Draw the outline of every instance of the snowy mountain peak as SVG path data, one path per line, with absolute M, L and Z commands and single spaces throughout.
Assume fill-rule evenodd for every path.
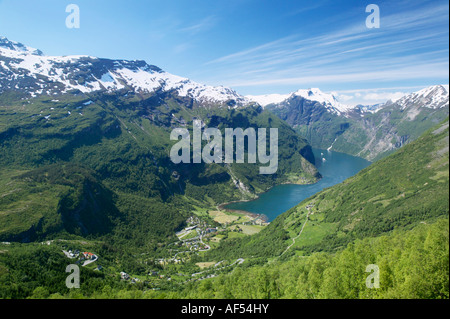
M 355 107 L 364 113 L 376 113 L 380 110 L 386 105 L 388 104 L 392 104 L 393 103 L 390 99 L 390 101 L 382 103 L 380 103 L 369 105 L 358 105 Z
M 244 106 L 252 102 L 229 88 L 204 85 L 166 72 L 157 67 L 138 60 L 133 61 L 104 59 L 88 56 L 73 56 L 53 57 L 43 55 L 41 51 L 31 48 L 19 43 L 11 41 L 3 37 L 0 41 L 0 93 L 5 90 L 18 90 L 27 92 L 33 97 L 41 94 L 56 95 L 76 90 L 86 93 L 97 91 L 103 91 L 112 92 L 124 89 L 142 93 L 152 93 L 159 90 L 166 92 L 176 92 L 178 96 L 192 98 L 200 104 L 217 104 L 229 107 Z
M 247 95 L 246 97 L 251 100 L 259 104 L 263 107 L 264 107 L 271 104 L 277 104 L 282 102 L 288 99 L 292 96 L 292 92 L 291 94 L 284 94 L 286 95 L 281 94 L 277 94 L 257 95 Z
M 421 105 L 428 108 L 435 109 L 443 108 L 449 106 L 449 85 L 434 85 L 436 86 L 431 86 L 405 96 L 394 103 L 400 105 L 404 109 L 409 106 L 414 105 Z
M 44 55 L 42 51 L 26 46 L 21 43 L 8 40 L 6 37 L 0 36 L 0 50 L 1 48 L 5 49 L 18 52 L 18 53 L 29 54 L 35 55 L 42 56 Z
M 325 107 L 331 112 L 340 114 L 345 113 L 349 111 L 355 107 L 348 106 L 341 103 L 338 100 L 333 94 L 329 93 L 323 93 L 320 89 L 316 88 L 311 88 L 309 89 L 301 89 L 295 92 L 288 94 L 284 95 L 280 94 L 260 95 L 256 96 L 254 95 L 246 96 L 251 100 L 258 103 L 264 107 L 270 104 L 277 104 L 285 102 L 292 98 L 297 97 L 301 97 L 307 100 L 317 102 L 321 104 Z
M 350 106 L 345 105 L 339 102 L 335 95 L 329 93 L 325 93 L 320 90 L 321 89 L 315 88 L 304 90 L 299 90 L 293 93 L 293 95 L 302 97 L 309 100 L 316 101 L 322 104 L 333 111 L 340 113 L 345 113 L 354 108 Z

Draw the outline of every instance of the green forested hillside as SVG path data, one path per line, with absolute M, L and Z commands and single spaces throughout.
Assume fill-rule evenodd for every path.
M 154 247 L 158 241 L 169 241 L 187 217 L 187 212 L 193 210 L 192 206 L 211 207 L 228 201 L 254 197 L 256 193 L 266 190 L 276 184 L 288 181 L 307 183 L 316 181 L 319 175 L 313 164 L 314 160 L 310 146 L 287 125 L 274 116 L 258 107 L 239 108 L 230 110 L 212 105 L 208 108 L 194 106 L 174 95 L 157 93 L 144 95 L 122 92 L 114 94 L 94 93 L 88 96 L 81 94 L 64 94 L 55 99 L 48 96 L 22 100 L 20 93 L 9 93 L 0 95 L 0 172 L 2 179 L 0 186 L 0 239 L 23 241 L 51 238 L 56 234 L 68 234 L 92 238 L 108 234 L 117 240 L 142 249 Z M 276 175 L 259 175 L 259 164 L 240 165 L 192 164 L 174 165 L 169 158 L 170 147 L 176 142 L 170 140 L 170 131 L 177 127 L 185 127 L 191 130 L 193 118 L 201 119 L 207 124 L 231 127 L 277 127 L 280 131 L 280 148 L 279 169 Z M 236 181 L 245 186 L 245 191 L 236 187 Z
M 341 152 L 364 158 L 371 161 L 375 161 L 395 152 L 396 150 L 420 137 L 427 130 L 445 120 L 449 114 L 447 89 L 439 85 L 427 89 L 443 92 L 447 95 L 447 99 L 441 97 L 433 100 L 429 97 L 419 99 L 413 94 L 406 97 L 403 104 L 388 102 L 375 112 L 364 112 L 360 109 L 356 108 L 344 115 L 331 112 L 319 103 L 297 96 L 293 96 L 281 103 L 268 105 L 266 108 L 284 120 L 309 141 L 313 147 L 323 149 L 331 147 L 335 151 Z M 429 105 L 435 102 L 441 98 L 439 107 Z
M 426 224 L 420 225 L 410 231 L 395 231 L 391 234 L 375 238 L 366 238 L 350 244 L 343 250 L 335 254 L 327 253 L 315 253 L 307 257 L 295 257 L 285 262 L 276 261 L 269 265 L 237 268 L 233 273 L 190 285 L 175 297 L 190 298 L 217 298 L 268 299 L 272 298 L 317 299 L 366 299 L 378 298 L 401 299 L 449 299 L 449 220 L 444 218 L 430 225 Z M 366 285 L 366 280 L 370 273 L 365 271 L 368 265 L 377 265 L 379 269 L 379 288 L 369 289 Z
M 294 257 L 286 261 L 275 261 L 267 265 L 252 265 L 246 262 L 229 273 L 213 278 L 168 287 L 164 290 L 147 290 L 140 284 L 132 285 L 103 273 L 85 269 L 81 272 L 82 289 L 68 289 L 64 286 L 66 259 L 52 246 L 42 245 L 15 247 L 1 247 L 0 254 L 0 298 L 163 298 L 209 299 L 213 298 L 248 299 L 273 299 L 277 298 L 290 299 L 370 299 L 377 298 L 400 299 L 449 299 L 449 221 L 446 217 L 432 224 L 422 224 L 409 231 L 397 230 L 390 234 L 356 241 L 335 254 L 322 252 L 306 257 Z M 367 277 L 372 273 L 366 271 L 367 265 L 377 265 L 379 269 L 379 288 L 368 288 L 366 284 Z
M 241 240 L 231 240 L 221 243 L 220 249 L 212 251 L 209 257 L 218 260 L 224 258 L 249 258 L 248 262 L 230 274 L 188 286 L 180 295 L 189 298 L 420 298 L 449 298 L 449 152 L 449 126 L 447 121 L 387 158 L 376 163 L 362 171 L 354 177 L 321 192 L 281 215 L 268 227 L 255 236 Z M 366 285 L 366 266 L 376 264 L 380 272 L 380 288 L 368 289 Z
M 344 247 L 349 243 L 357 239 L 378 236 L 396 229 L 408 230 L 424 222 L 433 222 L 439 218 L 448 216 L 449 210 L 449 152 L 449 138 L 448 121 L 437 128 L 430 130 L 418 140 L 404 147 L 392 155 L 373 164 L 356 175 L 340 184 L 322 191 L 279 216 L 265 229 L 256 235 L 242 240 L 232 239 L 222 242 L 220 249 L 211 252 L 211 258 L 221 258 L 229 255 L 235 257 L 251 256 L 269 258 L 278 256 L 284 252 L 283 258 L 294 255 L 306 255 L 319 251 L 333 252 Z M 285 251 L 292 244 L 290 250 Z
M 25 298 L 346 298 L 449 298 L 448 144 L 449 128 L 447 121 L 394 154 L 374 164 L 343 183 L 322 191 L 282 215 L 256 235 L 222 240 L 218 246 L 183 263 L 164 266 L 156 264 L 148 245 L 146 254 L 137 254 L 130 249 L 120 249 L 132 241 L 145 245 L 149 239 L 140 231 L 150 228 L 153 214 L 148 214 L 149 224 L 143 224 L 138 215 L 126 214 L 123 207 L 134 207 L 133 196 L 111 201 L 118 207 L 122 207 L 111 221 L 116 227 L 114 241 L 108 241 L 109 236 L 87 241 L 75 236 L 46 243 L 17 244 L 0 243 L 0 289 L 2 297 Z M 97 184 L 95 174 L 81 168 L 65 170 L 63 166 L 59 172 L 47 168 L 30 172 L 14 172 L 7 183 L 34 182 L 38 190 L 47 185 L 56 184 L 64 192 L 68 186 L 81 191 L 91 190 L 100 196 L 93 198 L 99 200 L 112 194 Z M 82 289 L 70 290 L 64 286 L 64 267 L 69 263 L 60 250 L 75 247 L 94 251 L 102 257 L 103 270 L 99 272 L 88 266 L 82 270 Z M 223 270 L 209 268 L 210 278 L 190 275 L 201 271 L 194 263 L 225 261 Z M 367 288 L 366 281 L 370 273 L 366 271 L 367 265 L 376 265 L 379 270 L 380 288 Z M 119 270 L 141 275 L 141 281 L 132 284 L 119 279 Z M 148 274 L 152 268 L 171 275 L 175 280 L 157 279 Z M 152 252 L 156 255 L 172 248 L 161 246 Z M 67 208 L 79 198 L 74 195 L 67 204 Z M 90 181 L 87 187 L 80 187 L 80 181 Z M 160 207 L 162 213 L 168 207 L 165 202 Z M 69 225 L 80 225 L 69 220 Z

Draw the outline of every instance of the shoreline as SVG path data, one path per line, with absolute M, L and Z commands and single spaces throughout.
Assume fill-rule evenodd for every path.
M 231 209 L 224 207 L 226 206 L 233 203 L 246 202 L 253 201 L 251 200 L 236 200 L 238 201 L 234 201 L 223 203 L 217 206 L 217 208 L 219 211 L 223 211 L 222 210 L 226 212 L 235 213 L 245 215 L 253 218 L 257 218 L 261 216 L 262 214 L 253 213 L 248 211 Z M 259 198 L 254 199 L 255 200 Z
M 249 216 L 253 218 L 257 218 L 264 215 L 266 222 L 268 219 L 267 215 L 254 213 L 248 211 L 231 209 L 224 207 L 230 204 L 242 202 L 248 202 L 255 201 L 259 199 L 260 199 L 260 195 L 268 192 L 272 189 L 277 186 L 284 185 L 313 185 L 319 182 L 323 179 L 323 177 L 316 165 L 314 163 L 314 166 L 319 174 L 319 178 L 312 182 L 308 183 L 301 184 L 287 181 L 273 186 L 268 189 L 265 191 L 255 194 L 256 197 L 254 199 L 238 200 L 223 203 L 218 205 L 217 208 L 219 210 L 223 210 L 227 212 L 243 214 Z M 319 151 L 325 151 L 327 150 L 321 149 L 316 149 Z
M 313 185 L 319 182 L 323 177 L 321 176 L 317 181 L 312 183 L 306 184 L 299 184 L 290 182 L 286 182 L 272 186 L 268 190 L 255 194 L 256 198 L 252 199 L 242 200 L 237 200 L 223 203 L 218 205 L 217 208 L 219 211 L 222 210 L 226 212 L 242 214 L 257 219 L 257 218 L 261 218 L 266 222 L 268 222 L 268 217 L 264 214 L 260 214 L 247 211 L 243 210 L 238 210 L 226 208 L 225 206 L 235 203 L 248 202 L 255 201 L 259 199 L 261 194 L 267 193 L 268 192 L 272 189 L 277 186 L 284 185 Z

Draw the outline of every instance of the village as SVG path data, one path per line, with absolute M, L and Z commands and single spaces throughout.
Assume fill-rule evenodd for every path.
M 168 251 L 172 253 L 170 257 L 157 259 L 157 262 L 164 267 L 170 264 L 176 264 L 188 262 L 194 255 L 201 256 L 211 249 L 219 246 L 221 240 L 228 238 L 238 237 L 242 237 L 255 234 L 262 230 L 267 224 L 265 216 L 258 215 L 246 214 L 240 212 L 229 212 L 218 209 L 213 211 L 207 211 L 207 218 L 202 218 L 194 214 L 187 219 L 185 228 L 176 233 L 178 241 L 171 244 Z M 224 269 L 230 266 L 241 264 L 244 260 L 229 261 L 228 266 L 226 261 L 220 261 L 200 262 L 195 264 L 203 270 L 209 268 L 217 270 Z M 195 276 L 205 272 L 205 270 L 191 275 Z M 217 267 L 222 263 L 222 267 Z
M 154 259 L 155 266 L 154 270 L 149 270 L 146 276 L 136 276 L 123 271 L 118 272 L 120 279 L 131 284 L 145 283 L 154 288 L 172 282 L 180 284 L 195 280 L 201 280 L 213 277 L 220 271 L 233 268 L 243 263 L 244 259 L 201 262 L 194 263 L 191 272 L 185 271 L 182 265 L 191 262 L 194 256 L 201 256 L 211 249 L 219 246 L 221 240 L 228 238 L 241 237 L 256 234 L 269 224 L 265 221 L 264 216 L 258 215 L 244 214 L 240 212 L 229 212 L 218 209 L 201 214 L 192 214 L 185 222 L 185 228 L 175 233 L 177 240 L 169 244 L 166 248 L 167 257 Z M 83 267 L 88 266 L 95 271 L 102 271 L 103 267 L 97 264 L 99 257 L 95 253 L 67 247 L 62 251 L 67 258 L 74 260 L 74 264 L 79 264 Z
M 67 250 L 69 251 L 63 250 L 63 252 L 66 256 L 67 257 L 71 259 L 76 259 L 78 260 L 74 263 L 82 263 L 81 266 L 86 266 L 97 261 L 99 257 L 95 254 L 90 252 L 80 252 L 80 251 L 76 249 L 72 251 L 71 249 Z M 100 270 L 102 269 L 101 265 L 94 269 L 96 270 Z
M 198 254 L 207 251 L 213 247 L 217 246 L 221 240 L 230 237 L 238 237 L 255 234 L 268 224 L 265 220 L 264 216 L 227 212 L 220 210 L 215 211 L 208 211 L 208 216 L 214 221 L 214 225 L 195 215 L 189 217 L 186 221 L 186 227 L 175 234 L 180 241 L 173 244 L 176 248 L 172 249 L 175 253 L 171 258 L 158 260 L 162 265 L 168 262 L 177 263 L 184 261 L 190 252 Z

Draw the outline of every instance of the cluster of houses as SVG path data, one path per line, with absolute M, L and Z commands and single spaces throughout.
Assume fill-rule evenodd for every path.
M 207 246 L 203 244 L 199 241 L 187 241 L 186 243 L 185 241 L 185 246 L 191 250 L 203 250 L 208 249 L 208 246 Z
M 135 277 L 136 278 L 131 278 L 130 275 L 124 272 L 120 272 L 121 279 L 126 281 L 130 280 L 130 283 L 135 283 L 140 282 L 140 279 L 139 279 Z
M 74 259 L 72 258 L 77 258 L 79 256 L 80 252 L 79 250 L 75 250 L 73 251 L 69 249 L 68 251 L 63 250 L 64 254 L 69 258 Z
M 218 229 L 215 227 L 211 228 L 206 228 L 205 233 L 206 234 L 213 233 L 217 232 Z
M 80 258 L 80 260 L 95 260 L 97 258 L 96 255 L 90 252 L 83 252 Z
M 176 233 L 176 235 L 180 240 L 194 230 L 197 232 L 197 236 L 202 236 L 213 233 L 217 232 L 219 230 L 215 227 L 211 227 L 205 222 L 200 220 L 200 218 L 196 216 L 190 216 L 186 221 L 187 227 L 180 231 Z M 196 240 L 196 238 L 192 238 L 188 239 L 184 239 L 183 241 L 187 241 Z
M 196 216 L 192 216 L 190 217 L 186 220 L 186 223 L 189 225 L 197 225 L 201 223 L 201 220 Z
M 72 251 L 70 248 L 68 251 L 63 250 L 63 252 L 68 258 L 73 259 L 78 258 L 77 262 L 75 263 L 79 263 L 83 262 L 82 266 L 85 266 L 98 260 L 98 256 L 93 253 L 89 252 L 81 252 L 77 249 Z M 102 266 L 99 265 L 95 270 L 100 271 L 98 270 L 102 270 Z
M 63 250 L 63 251 L 68 258 L 75 258 L 79 257 L 80 262 L 81 261 L 84 260 L 93 260 L 97 259 L 97 257 L 94 253 L 88 252 L 81 252 L 78 250 L 73 250 L 75 251 L 70 250 L 66 251 Z

